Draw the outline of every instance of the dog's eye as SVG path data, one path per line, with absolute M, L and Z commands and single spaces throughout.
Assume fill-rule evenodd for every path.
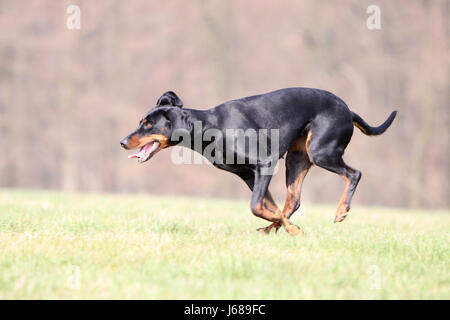
M 147 119 L 143 119 L 139 122 L 139 126 L 143 126 L 145 129 L 149 129 L 151 126 L 148 121 Z

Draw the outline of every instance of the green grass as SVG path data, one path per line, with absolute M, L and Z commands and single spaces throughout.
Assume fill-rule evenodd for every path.
M 0 299 L 102 299 L 106 298 L 169 299 L 450 299 L 449 246 L 450 216 L 449 211 L 431 212 L 393 209 L 354 207 L 345 222 L 333 224 L 334 206 L 307 206 L 295 215 L 293 221 L 303 227 L 308 236 L 291 238 L 284 230 L 268 236 L 257 234 L 254 229 L 267 224 L 250 213 L 248 201 L 209 200 L 180 197 L 163 197 L 111 195 L 84 195 L 42 192 L 0 190 Z

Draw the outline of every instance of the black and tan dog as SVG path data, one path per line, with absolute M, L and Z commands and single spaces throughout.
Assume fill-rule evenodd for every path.
M 203 131 L 213 128 L 223 131 L 230 129 L 278 129 L 279 149 L 276 153 L 276 159 L 271 158 L 257 159 L 256 163 L 248 161 L 243 164 L 227 163 L 210 159 L 216 167 L 233 173 L 242 178 L 252 191 L 251 210 L 253 214 L 272 223 L 268 226 L 257 230 L 268 233 L 273 229 L 277 230 L 283 225 L 289 234 L 296 235 L 303 232 L 300 228 L 290 223 L 289 219 L 299 207 L 302 182 L 311 166 L 315 165 L 340 175 L 347 183 L 336 213 L 335 222 L 343 221 L 347 215 L 350 208 L 351 200 L 361 176 L 361 172 L 345 164 L 342 158 L 344 151 L 352 136 L 354 125 L 366 135 L 380 135 L 390 126 L 396 115 L 395 110 L 384 123 L 378 127 L 371 127 L 359 116 L 350 110 L 343 100 L 329 92 L 310 88 L 287 88 L 265 94 L 252 96 L 230 101 L 208 110 L 183 109 L 183 101 L 172 91 L 167 92 L 160 97 L 155 107 L 142 118 L 137 129 L 120 142 L 125 149 L 141 148 L 139 152 L 130 156 L 144 163 L 160 150 L 180 143 L 172 139 L 172 133 L 179 128 L 191 133 L 192 140 L 199 134 L 194 132 L 194 122 L 201 122 Z M 283 211 L 279 209 L 268 188 L 272 175 L 262 173 L 263 169 L 271 166 L 286 154 L 286 174 L 287 196 Z M 235 148 L 233 156 L 249 159 L 248 150 Z M 208 143 L 204 142 L 201 150 L 195 150 L 201 153 Z

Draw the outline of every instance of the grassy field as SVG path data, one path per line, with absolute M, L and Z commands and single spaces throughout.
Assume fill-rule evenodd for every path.
M 344 223 L 333 224 L 334 207 L 322 206 L 307 206 L 295 215 L 293 221 L 303 227 L 308 236 L 291 238 L 284 230 L 268 236 L 255 233 L 255 228 L 266 225 L 264 221 L 251 216 L 248 201 L 233 201 L 162 197 L 111 195 L 84 195 L 42 192 L 0 190 L 0 299 L 89 299 L 93 298 L 184 299 L 393 299 L 450 299 L 449 245 L 450 215 L 448 211 L 426 212 L 393 209 L 354 207 Z

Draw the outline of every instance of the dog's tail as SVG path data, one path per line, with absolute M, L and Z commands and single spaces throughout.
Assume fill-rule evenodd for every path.
M 370 136 L 375 135 L 379 135 L 385 132 L 389 127 L 395 118 L 397 113 L 397 111 L 393 111 L 386 121 L 384 123 L 377 127 L 373 127 L 369 125 L 357 114 L 353 112 L 352 113 L 352 118 L 353 124 L 365 134 Z

